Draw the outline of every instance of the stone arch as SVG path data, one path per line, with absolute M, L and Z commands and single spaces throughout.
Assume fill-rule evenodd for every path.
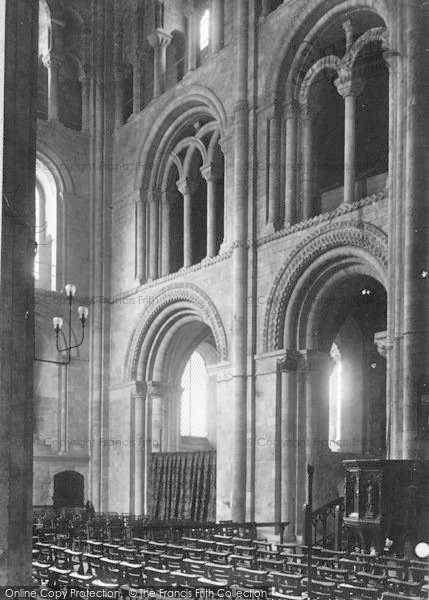
M 59 192 L 63 194 L 64 193 L 74 194 L 75 192 L 73 181 L 67 166 L 63 163 L 60 157 L 45 143 L 42 140 L 38 139 L 37 146 L 36 157 L 48 168 L 55 180 Z
M 162 161 L 162 156 L 168 153 L 168 144 L 174 136 L 174 132 L 178 130 L 184 122 L 188 122 L 193 117 L 202 114 L 210 114 L 217 122 L 223 136 L 227 126 L 227 117 L 223 105 L 217 96 L 207 88 L 197 85 L 183 89 L 181 95 L 170 101 L 154 123 L 141 149 L 138 162 L 143 168 L 138 170 L 134 183 L 134 190 L 149 189 L 157 178 L 156 174 Z
M 293 303 L 291 299 L 299 281 L 314 264 L 318 268 L 329 259 L 336 267 L 351 266 L 348 260 L 354 258 L 368 266 L 375 278 L 387 288 L 387 236 L 379 229 L 370 225 L 350 221 L 326 226 L 307 238 L 299 245 L 276 277 L 268 299 L 263 332 L 263 352 L 275 351 L 283 348 L 284 342 L 283 334 L 287 312 Z
M 136 325 L 133 330 L 126 354 L 124 368 L 124 381 L 134 381 L 146 377 L 151 359 L 150 355 L 154 347 L 160 345 L 161 326 L 164 326 L 163 338 L 168 341 L 169 337 L 178 331 L 178 327 L 197 320 L 207 325 L 211 332 L 220 361 L 226 361 L 228 351 L 226 333 L 217 309 L 208 296 L 194 284 L 168 285 L 157 297 L 154 304 L 149 304 L 143 311 Z
M 272 55 L 273 59 L 267 70 L 267 75 L 263 105 L 267 105 L 275 99 L 285 97 L 284 81 L 288 82 L 287 88 L 291 90 L 293 83 L 293 73 L 303 55 L 303 42 L 313 39 L 315 35 L 323 26 L 336 17 L 347 11 L 368 10 L 377 14 L 384 20 L 389 31 L 391 30 L 390 24 L 392 20 L 392 11 L 389 0 L 361 0 L 358 4 L 353 0 L 334 0 L 331 4 L 331 8 L 326 11 L 326 3 L 321 1 L 315 9 L 305 10 L 297 15 L 294 23 L 295 35 L 290 39 L 287 35 L 281 36 L 280 40 Z M 284 27 L 290 30 L 290 21 Z

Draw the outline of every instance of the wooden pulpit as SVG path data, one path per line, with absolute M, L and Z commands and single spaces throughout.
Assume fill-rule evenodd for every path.
M 382 553 L 387 537 L 393 542 L 391 552 L 402 555 L 419 541 L 426 541 L 429 533 L 429 461 L 361 459 L 343 461 L 345 468 L 345 480 L 344 527 L 349 549 L 359 548 L 367 552 L 373 549 Z

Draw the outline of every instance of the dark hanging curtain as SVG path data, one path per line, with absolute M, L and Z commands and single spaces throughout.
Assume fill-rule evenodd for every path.
M 150 517 L 155 520 L 189 520 L 202 522 L 215 520 L 216 488 L 216 451 L 202 451 L 198 452 L 158 453 L 152 454 L 151 471 L 152 492 L 150 506 Z

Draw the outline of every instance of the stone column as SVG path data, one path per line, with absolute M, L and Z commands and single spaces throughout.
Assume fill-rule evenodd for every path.
M 82 131 L 89 131 L 90 121 L 90 88 L 91 76 L 89 62 L 89 48 L 88 48 L 90 36 L 89 29 L 85 28 L 82 35 L 82 69 L 79 78 L 81 84 L 82 112 Z
M 154 98 L 155 98 L 161 95 L 165 92 L 166 76 L 166 50 L 172 39 L 172 36 L 162 29 L 158 28 L 147 38 L 150 44 L 154 49 Z
M 211 0 L 211 49 L 213 53 L 217 52 L 223 47 L 224 25 L 224 0 Z
M 297 109 L 291 102 L 286 108 L 286 158 L 285 187 L 285 214 L 284 225 L 289 226 L 293 224 L 296 218 L 297 164 Z
M 306 350 L 301 352 L 304 362 L 306 389 L 305 416 L 306 426 L 306 458 L 307 464 L 311 464 L 315 467 L 314 486 L 314 507 L 316 508 L 334 497 L 336 492 L 335 485 L 329 478 L 330 467 L 329 430 L 329 379 L 334 361 L 329 354 L 313 350 Z
M 248 65 L 249 41 L 249 0 L 236 0 L 237 10 L 236 17 L 236 61 L 234 115 L 234 225 L 232 268 L 232 368 L 233 388 L 232 411 L 232 430 L 233 434 L 231 463 L 232 467 L 231 515 L 233 521 L 244 522 L 246 515 L 246 498 L 247 476 L 246 472 L 247 394 L 247 336 L 248 250 L 248 185 L 249 171 L 248 167 L 249 137 Z
M 364 86 L 363 81 L 359 78 L 353 78 L 351 73 L 345 77 L 337 79 L 335 83 L 338 91 L 344 99 L 345 105 L 344 151 L 344 203 L 353 203 L 355 199 L 356 165 L 356 100 L 362 91 Z
M 195 8 L 194 0 L 187 0 L 187 4 L 185 5 L 184 12 L 188 22 L 188 29 L 186 53 L 186 70 L 187 72 L 195 70 L 197 66 L 197 47 L 198 31 L 197 12 Z
M 146 399 L 147 389 L 145 384 L 137 381 L 135 387 L 131 393 L 131 399 L 134 404 L 134 499 L 134 514 L 141 515 L 145 513 L 146 499 L 147 453 L 146 416 Z
M 47 55 L 44 55 L 43 62 L 48 71 L 48 119 L 51 121 L 59 121 L 59 71 L 62 65 L 63 59 L 60 55 L 56 54 L 52 51 L 49 51 Z
M 233 213 L 231 193 L 230 190 L 234 190 L 234 158 L 233 139 L 231 135 L 225 137 L 220 139 L 219 141 L 224 157 L 224 195 L 223 199 L 224 205 L 224 238 L 221 245 L 220 252 L 228 249 L 233 237 L 232 229 Z
M 124 122 L 124 105 L 125 101 L 124 90 L 124 82 L 127 75 L 127 68 L 122 65 L 118 65 L 114 67 L 115 96 L 115 128 L 118 128 L 122 126 Z
M 168 452 L 172 451 L 171 447 L 176 446 L 176 442 L 171 438 L 170 409 L 170 396 L 173 388 L 168 384 L 161 382 L 152 381 L 149 385 L 149 393 L 152 408 L 151 412 L 152 452 Z
M 268 225 L 270 229 L 274 231 L 278 228 L 279 221 L 280 181 L 280 134 L 281 120 L 275 103 L 271 109 L 271 114 L 268 121 L 269 141 L 269 160 L 268 164 L 269 182 L 269 204 Z
M 142 65 L 144 60 L 145 54 L 144 50 L 140 47 L 136 47 L 134 52 L 133 63 L 133 116 L 137 115 L 141 112 L 143 104 L 142 95 L 142 80 L 143 82 Z
M 302 161 L 303 165 L 302 188 L 303 214 L 303 219 L 310 219 L 314 214 L 313 197 L 314 193 L 313 184 L 313 117 L 312 110 L 307 106 L 302 106 Z
M 159 194 L 153 191 L 149 204 L 149 280 L 155 280 L 158 276 L 159 232 L 159 211 L 160 205 L 159 198 Z
M 136 244 L 136 278 L 139 285 L 143 284 L 146 280 L 146 204 L 139 194 L 136 200 L 136 237 L 137 235 Z
M 201 168 L 201 173 L 207 184 L 207 258 L 213 258 L 216 254 L 217 212 L 216 184 L 220 177 L 220 173 L 218 169 L 212 165 L 206 165 Z
M 184 217 L 183 215 L 184 233 L 183 237 L 184 243 L 184 267 L 188 267 L 192 265 L 192 195 L 198 187 L 196 183 L 187 178 L 177 182 L 177 187 L 179 191 L 183 196 L 183 203 Z
M 37 46 L 38 3 L 25 0 L 8 0 L 0 5 L 0 58 L 2 66 L 0 76 L 0 111 L 4 118 L 0 127 L 0 152 L 0 195 L 3 199 L 3 209 L 0 214 L 0 455 L 0 586 L 31 586 L 33 445 L 34 285 L 33 275 L 35 230 L 34 209 L 36 142 L 36 125 Z
M 170 221 L 171 203 L 174 199 L 175 195 L 174 191 L 168 190 L 164 190 L 162 193 L 162 221 L 161 225 L 162 233 L 161 256 L 161 262 L 162 276 L 170 275 Z
M 296 490 L 296 470 L 295 466 L 297 442 L 296 437 L 296 413 L 297 391 L 297 371 L 300 355 L 298 351 L 288 350 L 285 356 L 278 365 L 281 376 L 281 521 L 290 523 L 286 530 L 287 541 L 295 540 Z

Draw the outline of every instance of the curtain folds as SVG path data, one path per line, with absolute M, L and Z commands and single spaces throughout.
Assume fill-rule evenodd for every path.
M 175 520 L 214 521 L 216 504 L 216 452 L 212 451 L 167 453 L 160 453 L 152 454 L 151 461 L 151 473 L 152 491 L 150 501 L 150 515 L 152 519 L 161 520 Z

